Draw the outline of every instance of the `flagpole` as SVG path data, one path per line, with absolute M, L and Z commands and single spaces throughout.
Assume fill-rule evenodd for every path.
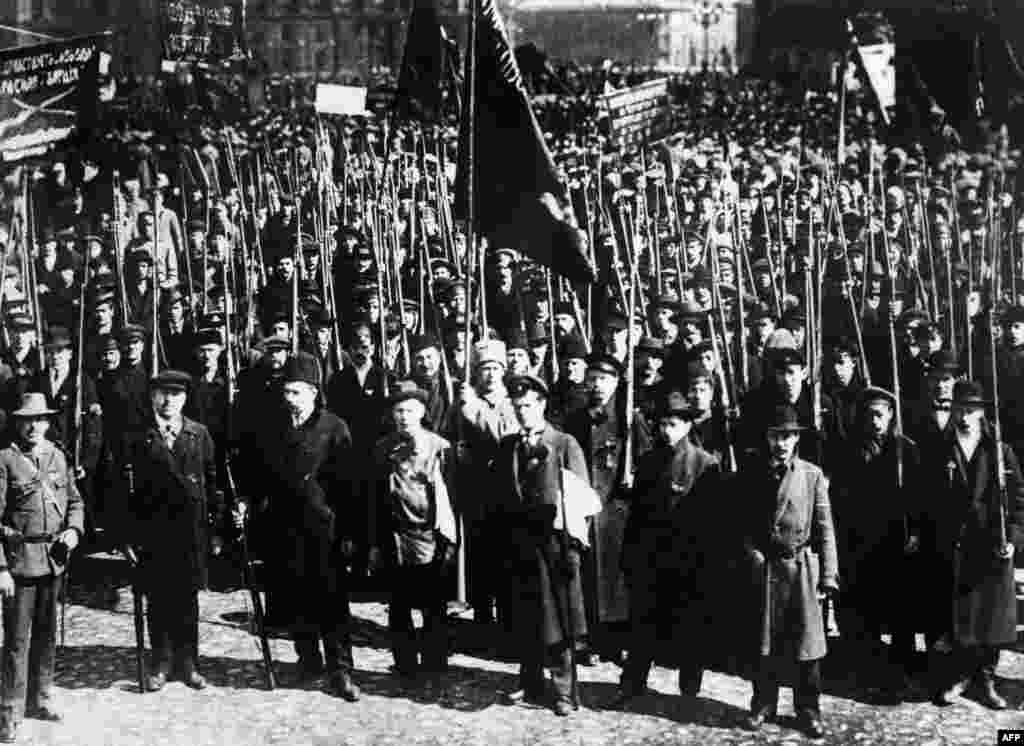
M 476 93 L 475 84 L 477 71 L 476 46 L 479 0 L 470 0 L 466 66 L 467 107 L 466 114 L 467 137 L 465 142 L 466 184 L 466 241 L 465 272 L 467 309 L 465 316 L 466 352 L 467 358 L 473 345 L 472 328 L 472 282 L 474 275 L 474 258 L 477 246 L 475 215 L 475 181 Z M 457 551 L 456 578 L 456 597 L 458 602 L 466 604 L 468 600 L 465 540 L 465 525 L 460 509 L 457 530 L 460 541 Z M 456 417 L 457 427 L 457 442 L 461 447 L 464 434 L 462 417 Z M 471 360 L 466 360 L 463 385 L 470 386 Z M 482 296 L 483 286 L 482 281 L 477 289 Z M 455 254 L 454 241 L 452 249 Z

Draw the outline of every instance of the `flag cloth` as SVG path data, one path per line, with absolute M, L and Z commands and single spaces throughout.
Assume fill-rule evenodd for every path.
M 590 547 L 588 525 L 586 519 L 600 512 L 603 508 L 601 500 L 596 491 L 584 480 L 568 469 L 562 469 L 562 476 L 565 502 L 566 516 L 564 523 L 561 513 L 561 500 L 556 507 L 556 514 L 553 525 L 555 530 L 561 530 L 565 526 L 570 537 L 576 539 L 585 547 Z
M 410 15 L 395 105 L 399 117 L 437 123 L 442 117 L 442 86 L 445 74 L 447 50 L 447 38 L 439 20 L 436 0 L 415 0 Z
M 594 281 L 595 271 L 587 255 L 584 235 L 575 224 L 571 211 L 562 210 L 567 203 L 566 194 L 529 102 L 522 78 L 495 0 L 479 0 L 475 55 L 474 177 L 476 230 L 497 246 L 517 249 L 541 264 L 572 281 L 585 283 Z M 456 189 L 459 215 L 465 218 L 468 163 L 466 158 L 469 133 L 469 115 L 469 111 L 462 121 Z M 469 102 L 467 79 L 463 100 Z

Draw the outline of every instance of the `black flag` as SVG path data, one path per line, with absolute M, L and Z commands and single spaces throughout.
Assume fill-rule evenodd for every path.
M 438 121 L 442 116 L 442 85 L 445 74 L 447 52 L 445 35 L 439 20 L 436 0 L 415 0 L 409 19 L 406 42 L 399 76 L 396 109 L 400 117 L 432 122 Z
M 555 272 L 575 282 L 592 282 L 596 274 L 587 254 L 584 234 L 576 226 L 571 210 L 562 208 L 567 202 L 565 191 L 530 105 L 520 72 L 495 0 L 480 0 L 476 41 L 476 86 L 474 163 L 475 215 L 478 233 L 487 236 L 493 245 L 517 249 Z M 465 208 L 469 115 L 462 120 L 457 188 L 459 211 Z M 467 80 L 463 102 L 469 101 Z

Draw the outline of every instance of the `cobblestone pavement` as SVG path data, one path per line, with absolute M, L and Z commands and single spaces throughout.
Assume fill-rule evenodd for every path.
M 258 643 L 247 631 L 248 594 L 237 589 L 201 594 L 200 665 L 211 686 L 199 693 L 173 681 L 160 693 L 140 695 L 135 680 L 131 593 L 122 588 L 116 608 L 104 609 L 78 583 L 67 611 L 65 648 L 58 658 L 57 696 L 66 720 L 57 726 L 26 720 L 21 733 L 21 743 L 130 746 L 256 744 L 321 745 L 454 744 L 495 746 L 499 744 L 795 744 L 807 741 L 786 719 L 753 736 L 736 727 L 749 699 L 749 684 L 739 677 L 713 672 L 706 675 L 700 699 L 686 703 L 678 696 L 673 672 L 656 667 L 650 679 L 651 692 L 623 713 L 593 708 L 614 695 L 619 668 L 607 662 L 580 671 L 585 708 L 569 719 L 558 718 L 546 708 L 505 704 L 500 694 L 515 687 L 514 665 L 458 652 L 451 657 L 451 669 L 439 686 L 403 685 L 389 671 L 391 660 L 385 640 L 386 605 L 375 599 L 354 601 L 356 678 L 363 691 L 363 700 L 352 705 L 323 692 L 318 685 L 290 688 L 296 659 L 289 639 L 271 640 L 281 685 L 275 692 L 264 690 Z M 1024 727 L 1024 654 L 1008 651 L 1002 655 L 1000 687 L 1010 701 L 1012 710 L 996 714 L 969 700 L 944 710 L 923 701 L 882 708 L 857 701 L 858 692 L 842 671 L 828 670 L 823 709 L 830 732 L 825 744 L 995 744 L 997 727 Z M 120 570 L 121 561 L 92 559 L 103 571 Z M 791 713 L 790 691 L 784 688 L 779 710 Z M 474 625 L 463 621 L 456 630 L 461 642 Z

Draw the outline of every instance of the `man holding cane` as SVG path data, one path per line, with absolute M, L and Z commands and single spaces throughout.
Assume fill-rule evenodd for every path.
M 63 576 L 70 553 L 77 547 L 84 528 L 84 506 L 75 484 L 75 476 L 63 452 L 46 437 L 54 410 L 47 408 L 43 393 L 24 393 L 20 407 L 13 412 L 16 440 L 0 452 L 0 532 L 3 538 L 0 553 L 0 595 L 3 599 L 4 627 L 3 666 L 3 692 L 0 704 L 0 743 L 14 743 L 23 715 L 49 721 L 59 721 L 62 717 L 52 706 L 50 694 L 54 673 L 57 613 Z

